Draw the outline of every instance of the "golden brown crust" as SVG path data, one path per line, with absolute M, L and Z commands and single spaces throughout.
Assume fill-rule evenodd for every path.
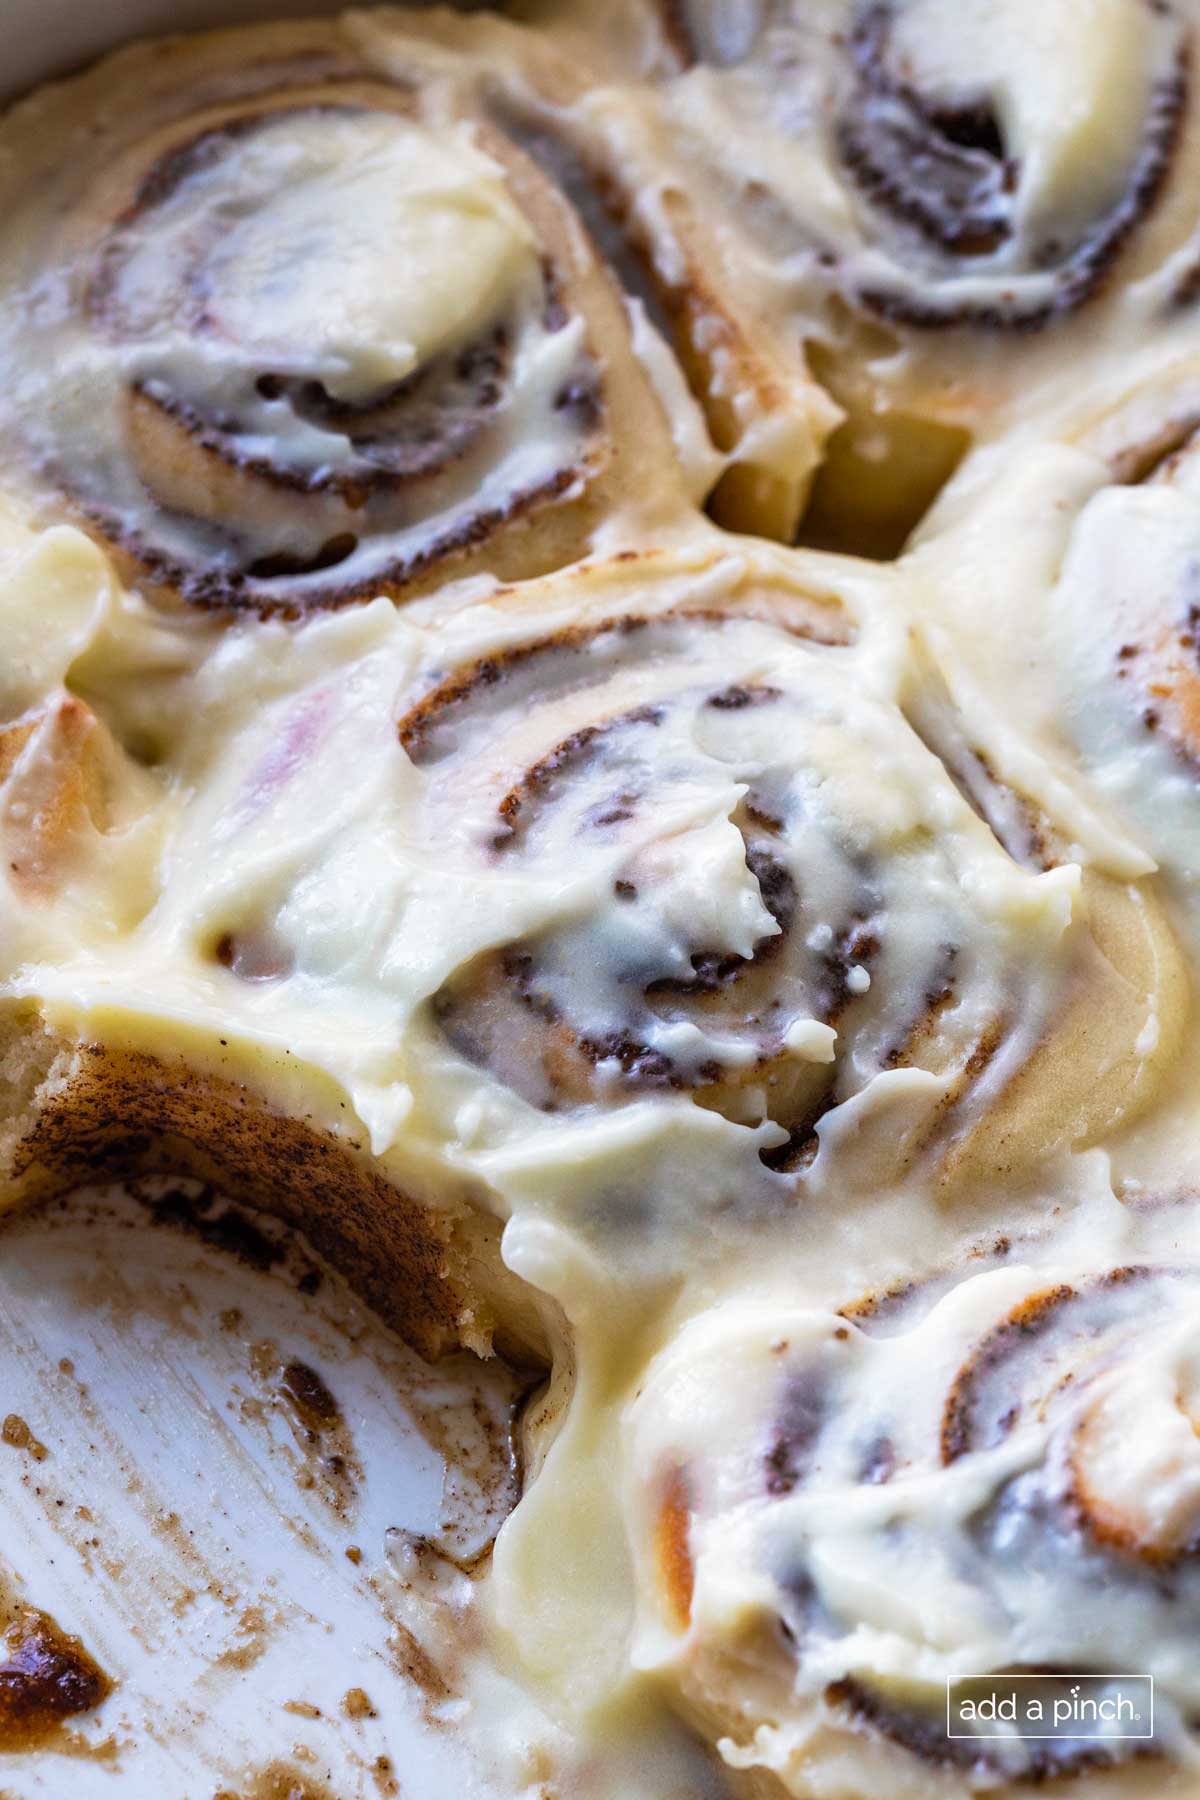
M 74 1044 L 27 1033 L 19 1021 L 7 1048 L 10 1067 L 25 1053 L 26 1105 L 17 1109 L 6 1099 L 4 1117 L 16 1114 L 16 1128 L 6 1148 L 0 1140 L 0 1204 L 31 1204 L 85 1184 L 156 1171 L 193 1174 L 297 1227 L 421 1355 L 436 1356 L 461 1345 L 487 1355 L 500 1331 L 497 1309 L 503 1304 L 503 1348 L 526 1359 L 542 1355 L 539 1328 L 527 1301 L 508 1291 L 498 1253 L 498 1222 L 464 1205 L 426 1206 L 388 1180 L 358 1141 L 330 1133 L 309 1119 L 288 1117 L 244 1085 L 139 1051 L 95 1043 Z M 5 1038 L 0 1034 L 0 1070 L 5 1065 Z
M 43 733 L 42 760 L 44 767 L 36 787 L 36 805 L 28 809 L 27 820 L 13 847 L 18 853 L 10 858 L 9 872 L 17 886 L 32 896 L 53 886 L 77 836 L 89 826 L 102 831 L 108 824 L 108 769 L 113 754 L 111 742 L 92 709 L 73 695 L 65 695 L 36 714 L 0 727 L 0 782 L 6 781 L 39 731 Z

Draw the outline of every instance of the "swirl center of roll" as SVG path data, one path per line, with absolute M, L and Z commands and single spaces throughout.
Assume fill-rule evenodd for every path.
M 799 599 L 766 589 L 729 604 L 607 614 L 510 645 L 440 679 L 400 721 L 400 741 L 425 778 L 430 834 L 454 836 L 470 868 L 482 861 L 504 885 L 537 897 L 512 930 L 498 913 L 432 997 L 434 1022 L 455 1053 L 543 1112 L 609 1108 L 654 1094 L 684 1096 L 734 1122 L 778 1134 L 759 1154 L 779 1173 L 809 1167 L 819 1151 L 821 1120 L 895 1069 L 914 1069 L 907 1155 L 938 1156 L 956 1139 L 967 1103 L 998 1101 L 1042 1032 L 1051 993 L 1070 990 L 1078 940 L 1067 938 L 1055 884 L 1014 866 L 894 708 L 853 688 L 851 649 Z M 1047 954 L 1030 980 L 1030 928 Z M 994 868 L 994 903 L 970 867 Z
M 153 173 L 136 214 L 110 244 L 99 302 L 127 349 L 132 374 L 214 410 L 249 410 L 250 425 L 273 437 L 286 428 L 279 387 L 288 377 L 316 382 L 333 401 L 359 406 L 484 329 L 522 286 L 538 279 L 531 229 L 509 196 L 498 167 L 456 132 L 439 131 L 397 116 L 343 107 L 316 107 L 277 114 L 203 134 Z M 340 439 L 311 442 L 313 458 L 337 456 Z
M 617 465 L 609 391 L 652 403 L 616 354 L 601 373 L 596 350 L 610 324 L 609 294 L 554 191 L 477 105 L 453 64 L 426 69 L 418 53 L 384 79 L 368 59 L 267 63 L 243 73 L 219 65 L 193 95 L 183 66 L 147 69 L 143 85 L 90 124 L 90 156 L 20 173 L 3 163 L 13 200 L 0 246 L 0 359 L 16 376 L 0 397 L 0 423 L 39 505 L 97 534 L 156 602 L 297 616 L 309 609 L 428 589 L 443 568 L 466 568 L 494 546 L 496 573 L 555 566 L 584 542 L 599 484 Z

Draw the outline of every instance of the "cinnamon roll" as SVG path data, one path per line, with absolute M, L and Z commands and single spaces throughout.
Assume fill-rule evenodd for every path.
M 488 114 L 478 83 L 490 57 L 519 57 L 526 46 L 515 26 L 396 15 L 384 26 L 350 16 L 341 24 L 265 28 L 135 49 L 14 109 L 3 126 L 0 356 L 7 467 L 40 518 L 72 517 L 112 548 L 125 577 L 163 597 L 201 607 L 296 614 L 380 593 L 401 597 L 481 566 L 501 576 L 529 575 L 574 559 L 626 501 L 648 521 L 683 503 L 667 419 L 634 353 L 625 307 L 564 198 Z
M 627 1505 L 643 1595 L 634 1657 L 671 1684 L 685 1713 L 720 1740 L 723 1757 L 766 1783 L 763 1793 L 948 1796 L 1064 1781 L 1064 1792 L 1116 1792 L 1101 1780 L 1151 1755 L 1137 1791 L 1173 1791 L 1170 1768 L 1194 1770 L 1200 1697 L 1190 1646 L 1200 1623 L 1200 1445 L 1195 1306 L 1200 1270 L 1186 1263 L 1045 1272 L 1003 1266 L 881 1305 L 874 1300 L 838 1313 L 738 1300 L 694 1319 L 654 1361 L 627 1414 Z M 1154 1732 L 1127 1736 L 948 1735 L 947 1684 L 1015 1675 L 1119 1677 L 1132 1669 L 1154 1677 Z
M 1113 398 L 1102 394 L 1086 417 L 1056 417 L 1030 425 L 1016 460 L 998 448 L 979 453 L 961 472 L 908 560 L 915 606 L 932 625 L 942 666 L 951 670 L 986 754 L 1001 766 L 1025 768 L 1028 780 L 1072 818 L 1074 837 L 1094 866 L 1155 862 L 1193 928 L 1200 870 L 1200 813 L 1196 789 L 1200 693 L 1196 673 L 1195 569 L 1200 551 L 1200 460 L 1195 433 L 1200 419 L 1200 381 L 1192 361 L 1174 364 Z M 1003 716 L 983 691 L 998 670 L 1007 678 Z M 1040 773 L 1029 763 L 1032 750 L 1042 758 Z
M 754 562 L 655 558 L 550 580 L 485 608 L 483 648 L 421 684 L 399 721 L 399 740 L 424 781 L 419 833 L 465 853 L 465 878 L 498 896 L 474 956 L 462 954 L 430 1000 L 433 1038 L 537 1112 L 571 1118 L 651 1099 L 689 1100 L 766 1134 L 761 1157 L 776 1171 L 805 1170 L 826 1136 L 865 1134 L 876 1103 L 884 1104 L 893 1162 L 953 1172 L 1031 1155 L 1053 1143 L 1083 1142 L 1146 1102 L 1177 1040 L 1183 1008 L 1173 939 L 1149 897 L 1031 858 L 1023 867 L 906 720 L 887 616 L 831 595 L 824 564 L 801 573 L 764 555 Z M 523 915 L 504 896 L 529 896 Z
M 871 555 L 893 555 L 974 438 L 1029 405 L 1030 391 L 1059 372 L 1065 348 L 1086 356 L 1099 336 L 1112 337 L 1119 354 L 1154 328 L 1161 309 L 1138 285 L 1195 234 L 1195 141 L 1189 101 L 1195 15 L 1185 0 L 1106 0 L 1101 8 L 908 0 L 834 0 L 816 7 L 761 0 L 733 6 L 699 1 L 660 9 L 677 67 L 650 86 L 611 82 L 584 97 L 579 132 L 650 266 L 712 412 L 714 432 L 747 486 L 753 470 L 775 503 L 729 504 L 724 521 L 792 536 L 807 499 L 804 539 Z M 770 439 L 777 401 L 783 400 L 809 422 L 808 458 L 797 454 L 797 434 Z
M 498 1351 L 550 1377 L 523 1421 L 523 1492 L 494 1552 L 451 1580 L 492 1583 L 464 1662 L 539 1686 L 512 1791 L 551 1783 L 594 1800 L 719 1791 L 718 1759 L 755 1799 L 944 1800 L 1055 1783 L 1074 1795 L 1189 1791 L 1200 1754 L 1200 1403 L 1192 964 L 1200 946 L 1200 373 L 1192 0 L 618 0 L 514 0 L 521 18 L 385 9 L 139 47 L 13 108 L 0 137 L 0 1209 L 142 1170 L 180 1171 L 298 1224 L 420 1351 Z M 1154 1742 L 948 1736 L 946 1682 L 1153 1674 L 1159 1706 Z M 697 1732 L 668 1780 L 641 1748 L 687 1734 L 662 1699 Z

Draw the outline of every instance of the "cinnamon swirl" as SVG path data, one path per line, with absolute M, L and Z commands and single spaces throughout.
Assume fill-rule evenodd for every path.
M 388 9 L 142 46 L 14 107 L 0 131 L 0 1208 L 147 1168 L 187 1172 L 298 1223 L 420 1350 L 499 1351 L 548 1376 L 522 1422 L 521 1497 L 494 1548 L 437 1594 L 436 1631 L 454 1614 L 469 1698 L 520 1743 L 500 1792 L 564 1791 L 592 1800 L 724 1797 L 913 1800 L 1059 1784 L 1074 1797 L 1195 1792 L 1200 1444 L 1196 959 L 1200 952 L 1200 372 L 1192 1 L 620 0 L 603 17 L 573 0 L 516 0 L 521 19 Z M 1152 1743 L 947 1736 L 946 1681 L 1153 1675 L 1160 1705 Z
M 727 523 L 792 536 L 806 503 L 805 540 L 874 555 L 893 555 L 974 437 L 1028 405 L 1031 389 L 1058 374 L 1065 348 L 1084 356 L 1102 331 L 1126 348 L 1154 329 L 1160 306 L 1140 286 L 1195 234 L 1195 140 L 1189 103 L 1195 17 L 1187 3 L 1107 0 L 1103 6 L 946 4 L 941 0 L 844 0 L 814 8 L 759 0 L 731 6 L 699 3 L 664 7 L 655 85 L 609 82 L 584 97 L 579 134 L 652 270 L 740 483 L 720 514 Z M 792 436 L 770 437 L 779 406 L 794 412 Z M 798 420 L 808 421 L 808 455 L 800 451 Z
M 1176 949 L 1151 896 L 1099 880 L 1082 885 L 1045 847 L 1021 866 L 906 720 L 912 697 L 886 613 L 829 592 L 826 566 L 810 566 L 811 588 L 764 555 L 752 563 L 660 558 L 553 579 L 486 608 L 484 652 L 444 667 L 401 716 L 399 739 L 424 780 L 421 834 L 465 843 L 471 879 L 545 896 L 514 931 L 495 910 L 490 941 L 448 973 L 432 999 L 431 1025 L 453 1052 L 540 1113 L 570 1117 L 658 1096 L 681 1096 L 770 1135 L 762 1160 L 781 1172 L 806 1168 L 826 1132 L 865 1132 L 873 1106 L 893 1092 L 892 1168 L 923 1162 L 948 1176 L 996 1159 L 1007 1164 L 1061 1142 L 1084 1142 L 1145 1103 L 1178 1039 L 1183 1003 Z
M 1139 1791 L 1173 1791 L 1171 1771 L 1193 1767 L 1198 1696 L 1190 1651 L 1200 1604 L 1200 1463 L 1195 1318 L 1196 1266 L 1141 1264 L 1078 1272 L 1002 1267 L 880 1306 L 875 1300 L 840 1313 L 739 1302 L 695 1319 L 655 1360 L 628 1414 L 628 1507 L 644 1588 L 635 1659 L 670 1681 L 687 1713 L 722 1738 L 726 1760 L 769 1781 L 763 1792 L 901 1797 L 1007 1791 L 1074 1774 L 1071 1792 L 1115 1791 L 1098 1778 L 1152 1757 Z M 1155 1737 L 948 1736 L 946 1684 L 1002 1675 L 1121 1674 L 1132 1668 L 1155 1676 Z
M 625 499 L 659 519 L 683 498 L 673 478 L 669 425 L 633 351 L 626 310 L 562 196 L 491 119 L 479 95 L 480 69 L 525 47 L 516 28 L 438 17 L 391 20 L 386 34 L 365 21 L 220 35 L 125 52 L 87 76 L 17 106 L 3 128 L 0 343 L 9 465 L 43 518 L 67 513 L 111 547 L 126 578 L 191 606 L 296 614 L 382 592 L 400 597 L 481 566 L 507 577 L 538 572 L 574 559 Z
M 40 1019 L 17 1083 L 5 1176 L 10 1197 L 37 1194 L 91 1167 L 137 1166 L 165 1155 L 235 1176 L 239 1191 L 292 1207 L 371 1283 L 369 1244 L 387 1214 L 399 1261 L 430 1218 L 414 1295 L 389 1296 L 416 1339 L 486 1341 L 509 1277 L 478 1248 L 523 1201 L 512 1157 L 541 1163 L 561 1230 L 596 1234 L 622 1266 L 637 1250 L 604 1196 L 621 1161 L 665 1275 L 740 1186 L 742 1238 L 793 1204 L 797 1181 L 846 1193 L 906 1179 L 944 1189 L 1085 1144 L 1146 1107 L 1174 1053 L 1186 1005 L 1172 940 L 1149 894 L 1082 880 L 1069 865 L 1013 855 L 906 716 L 920 685 L 901 620 L 874 579 L 841 565 L 768 551 L 733 557 L 707 539 L 685 552 L 649 552 L 542 579 L 446 612 L 436 599 L 397 612 L 384 600 L 306 622 L 197 633 L 191 621 L 132 622 L 113 595 L 80 630 L 74 651 L 42 675 L 44 708 L 100 678 L 115 748 L 145 788 L 153 857 L 136 855 L 141 839 L 81 825 L 83 843 L 105 845 L 122 909 L 63 932 L 58 908 L 27 905 L 12 878 L 1 999 L 18 1038 Z M 712 1194 L 686 1217 L 662 1164 L 686 1152 L 712 1168 Z M 432 1266 L 460 1267 L 455 1242 L 474 1246 L 476 1304 L 427 1286 Z M 594 1158 L 598 1191 L 580 1211 L 562 1166 Z M 503 1309 L 525 1343 L 545 1340 L 515 1290 Z M 303 1169 L 279 1196 L 264 1145 Z M 138 743 L 155 746 L 150 770 L 132 763 Z

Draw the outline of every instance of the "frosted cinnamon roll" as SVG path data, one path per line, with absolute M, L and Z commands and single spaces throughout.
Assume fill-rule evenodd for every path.
M 256 29 L 134 49 L 15 108 L 3 125 L 0 359 L 7 466 L 41 518 L 71 516 L 113 548 L 126 578 L 171 599 L 205 607 L 297 613 L 383 592 L 399 597 L 481 565 L 504 576 L 535 574 L 581 555 L 598 521 L 635 499 L 647 516 L 679 499 L 668 423 L 633 353 L 626 311 L 563 197 L 489 117 L 477 93 L 489 27 L 439 15 L 427 23 L 395 15 L 384 31 L 365 22 Z M 495 24 L 499 50 L 519 55 L 520 34 Z
M 796 528 L 815 469 L 805 539 L 872 554 L 893 554 L 973 438 L 1059 366 L 1066 345 L 1089 348 L 1098 332 L 1146 332 L 1154 309 L 1124 313 L 1120 297 L 1196 230 L 1193 134 L 1187 124 L 1195 13 L 1187 4 L 1108 0 L 1099 8 L 918 0 L 828 0 L 817 7 L 749 0 L 744 5 L 688 4 L 661 9 L 680 70 L 641 90 L 611 84 L 584 101 L 589 146 L 651 267 L 712 408 L 715 430 L 748 484 L 753 470 L 775 505 L 759 509 L 759 526 L 786 536 Z M 771 391 L 800 407 L 811 429 L 807 465 L 782 435 L 772 444 Z
M 1032 424 L 1009 454 L 999 445 L 972 458 L 945 497 L 908 562 L 915 605 L 930 627 L 986 754 L 1002 769 L 1021 765 L 1031 786 L 1052 800 L 1092 864 L 1159 864 L 1168 888 L 1193 915 L 1200 876 L 1200 803 L 1196 794 L 1200 723 L 1195 573 L 1200 550 L 1200 379 L 1195 362 L 1168 362 L 1165 369 L 1124 392 L 1098 392 L 1089 411 Z M 1004 705 L 997 705 L 993 683 L 1003 681 Z M 1029 761 L 1031 750 L 1042 757 L 1040 773 Z
M 1172 1765 L 1194 1774 L 1200 1693 L 1190 1648 L 1200 1623 L 1200 1352 L 1194 1315 L 1200 1269 L 1140 1264 L 1079 1272 L 1004 1268 L 839 1313 L 740 1301 L 696 1318 L 654 1361 L 627 1413 L 627 1504 L 643 1597 L 634 1657 L 670 1685 L 685 1713 L 719 1741 L 726 1761 L 759 1777 L 763 1793 L 911 1797 L 1021 1791 L 1053 1779 L 1068 1793 L 1120 1793 L 1123 1770 L 1139 1792 L 1172 1792 Z M 1132 1671 L 1155 1677 L 1154 1726 L 1036 1736 L 974 1734 L 959 1714 L 948 1735 L 947 1684 L 1043 1675 L 1049 1695 L 1060 1672 L 1114 1678 Z
M 780 1172 L 805 1168 L 839 1120 L 850 1137 L 883 1131 L 894 1167 L 915 1163 L 947 1173 L 979 1155 L 1007 1160 L 1061 1142 L 1083 1142 L 1145 1101 L 1176 1041 L 1183 1001 L 1171 982 L 1177 956 L 1165 924 L 1141 896 L 1079 885 L 1078 870 L 1014 858 L 904 717 L 891 626 L 830 593 L 825 565 L 811 567 L 812 586 L 773 558 L 702 563 L 652 556 L 553 580 L 487 605 L 483 652 L 445 665 L 416 692 L 398 724 L 400 742 L 423 780 L 419 832 L 465 858 L 465 880 L 496 897 L 476 941 L 431 998 L 431 1027 L 452 1052 L 538 1112 L 573 1117 L 648 1100 L 691 1101 L 763 1131 L 763 1161 Z

